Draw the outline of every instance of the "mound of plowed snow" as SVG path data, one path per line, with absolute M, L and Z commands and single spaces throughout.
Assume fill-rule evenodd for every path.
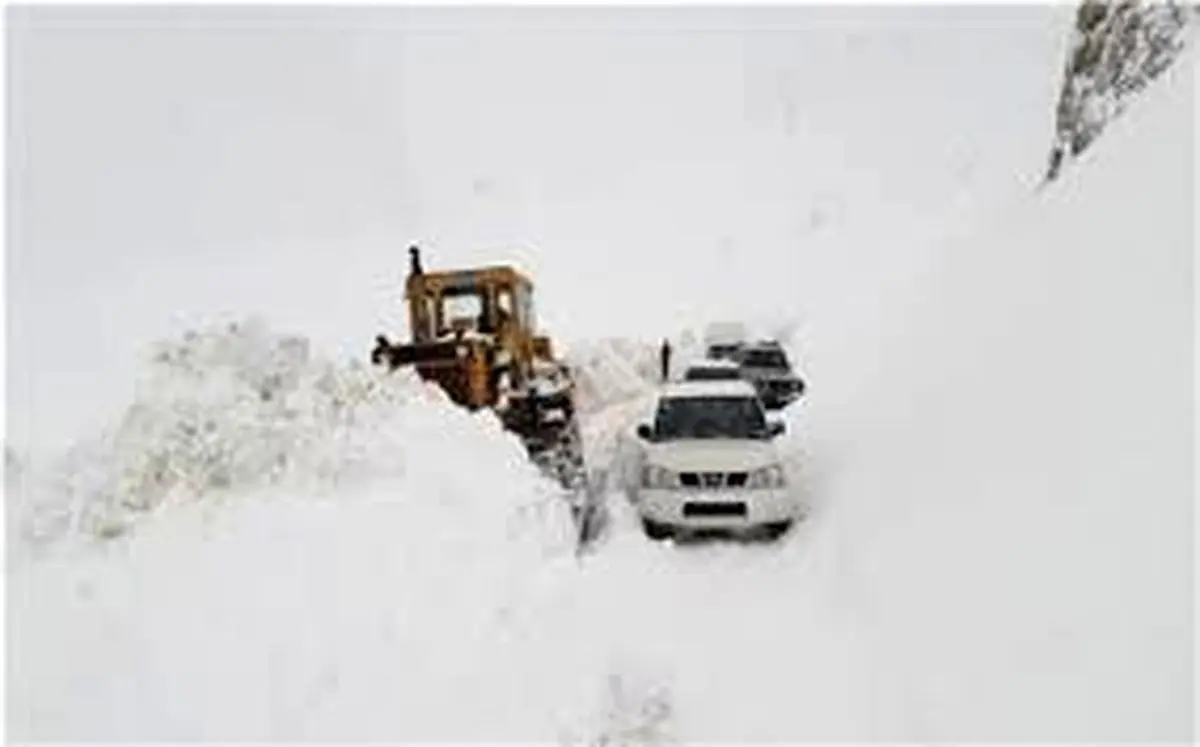
M 593 414 L 611 406 L 644 396 L 657 385 L 659 374 L 658 352 L 656 347 L 643 341 L 627 339 L 606 339 L 602 340 L 576 342 L 566 351 L 566 360 L 575 375 L 579 410 L 586 414 Z
M 269 487 L 285 488 L 294 493 L 317 494 L 359 481 L 401 476 L 436 465 L 454 474 L 460 460 L 496 466 L 533 484 L 537 480 L 517 440 L 504 433 L 490 413 L 471 415 L 452 405 L 440 391 L 406 372 L 389 375 L 361 364 L 338 365 L 312 352 L 306 339 L 274 333 L 262 321 L 253 321 L 186 333 L 181 340 L 156 344 L 136 388 L 136 397 L 118 423 L 99 437 L 80 445 L 40 483 L 29 488 L 38 495 L 22 521 L 35 537 L 70 529 L 103 536 L 120 532 L 132 519 L 161 505 Z
M 591 712 L 602 730 L 605 695 L 566 595 L 576 568 L 574 525 L 560 491 L 529 463 L 520 445 L 489 416 L 468 414 L 416 379 L 334 366 L 310 354 L 304 343 L 252 325 L 201 332 L 159 349 L 126 418 L 75 464 L 73 503 L 58 505 L 79 524 L 138 520 L 132 530 L 99 541 L 50 543 L 8 569 L 10 736 L 69 740 L 337 738 L 439 739 L 449 737 L 552 739 L 568 730 L 586 736 Z

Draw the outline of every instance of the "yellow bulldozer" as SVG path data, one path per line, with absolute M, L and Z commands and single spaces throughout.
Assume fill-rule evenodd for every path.
M 502 265 L 427 273 L 422 266 L 419 248 L 410 247 L 410 264 L 405 290 L 411 340 L 397 344 L 379 334 L 371 354 L 372 364 L 388 366 L 390 370 L 412 365 L 423 380 L 436 382 L 453 401 L 471 410 L 490 408 L 496 412 L 505 428 L 519 436 L 536 463 L 570 490 L 584 488 L 585 468 L 574 397 L 574 382 L 569 368 L 555 357 L 549 337 L 537 335 L 531 279 L 511 266 Z

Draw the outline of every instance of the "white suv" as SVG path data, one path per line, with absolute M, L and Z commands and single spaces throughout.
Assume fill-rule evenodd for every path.
M 667 386 L 658 400 L 653 424 L 640 424 L 636 432 L 643 445 L 631 498 L 648 536 L 659 540 L 682 530 L 728 529 L 738 530 L 762 528 L 773 538 L 782 535 L 803 513 L 803 507 L 790 490 L 774 438 L 785 432 L 783 422 L 769 422 L 754 387 L 746 381 L 689 381 Z

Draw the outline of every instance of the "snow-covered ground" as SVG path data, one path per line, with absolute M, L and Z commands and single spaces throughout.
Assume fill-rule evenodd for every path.
M 1183 739 L 1191 730 L 1192 624 L 1192 307 L 1194 193 L 1191 166 L 1194 62 L 1188 57 L 1118 123 L 1062 184 L 999 213 L 972 237 L 945 248 L 890 328 L 879 365 L 854 396 L 812 399 L 810 430 L 848 439 L 829 451 L 837 466 L 820 488 L 853 542 L 843 582 L 861 616 L 872 621 L 877 649 L 888 653 L 888 670 L 905 672 L 911 734 L 964 739 Z
M 574 569 L 575 533 L 566 502 L 526 459 L 522 447 L 488 414 L 473 416 L 452 406 L 440 391 L 409 376 L 393 377 L 308 357 L 304 343 L 253 324 L 201 331 L 178 345 L 163 346 L 121 426 L 62 465 L 56 481 L 34 486 L 33 534 L 14 537 L 9 561 L 9 725 L 14 735 L 69 739 L 362 737 L 437 738 L 472 725 L 474 737 L 540 735 L 554 701 L 509 688 L 514 662 L 525 659 L 526 687 L 538 687 L 531 650 L 542 623 L 527 599 L 539 600 Z M 563 651 L 545 669 L 568 665 Z
M 1191 218 L 1192 58 L 1187 58 L 1107 132 L 1077 167 L 1044 193 L 999 201 L 1012 185 L 994 174 L 975 207 L 987 217 L 943 242 L 921 244 L 910 231 L 896 257 L 878 248 L 844 257 L 802 284 L 814 297 L 788 309 L 792 350 L 810 385 L 808 398 L 786 411 L 793 462 L 815 504 L 811 518 L 778 543 L 650 544 L 611 483 L 612 530 L 590 555 L 577 556 L 567 507 L 488 414 L 467 415 L 412 377 L 385 377 L 319 353 L 351 313 L 293 339 L 261 325 L 204 327 L 119 388 L 133 399 L 98 439 L 81 435 L 66 462 L 16 452 L 7 476 L 8 736 L 18 739 L 264 739 L 745 741 L 759 739 L 1051 740 L 1188 739 L 1191 720 Z M 656 338 L 574 336 L 567 353 L 587 383 L 585 437 L 593 467 L 613 464 L 654 391 Z M 572 290 L 595 324 L 617 299 L 636 310 L 640 291 L 667 291 L 660 267 L 629 292 L 593 272 L 569 289 L 562 259 L 553 259 L 549 314 L 568 315 Z M 110 335 L 166 331 L 166 322 L 127 318 L 136 304 L 114 304 Z M 750 302 L 717 301 L 707 315 L 759 309 L 787 279 L 782 273 Z M 57 377 L 26 388 L 47 403 L 46 388 L 84 375 L 64 365 Z M 266 282 L 234 296 L 233 307 L 271 296 Z M 319 315 L 296 300 L 282 325 Z M 424 195 L 451 205 L 449 176 Z M 66 352 L 40 349 L 29 376 Z M 459 233 L 490 237 L 485 225 L 465 220 Z M 652 327 L 671 333 L 662 297 Z M 563 236 L 570 209 L 540 236 Z M 362 253 L 342 278 L 368 275 Z M 105 377 L 131 365 L 104 361 Z M 745 162 L 770 162 L 765 148 Z

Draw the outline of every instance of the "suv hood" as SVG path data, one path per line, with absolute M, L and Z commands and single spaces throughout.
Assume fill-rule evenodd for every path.
M 651 444 L 647 444 L 646 463 L 678 472 L 748 471 L 779 463 L 779 459 L 775 445 L 769 441 L 722 439 L 690 439 Z
M 799 378 L 793 372 L 770 368 L 741 367 L 742 377 L 763 381 L 794 381 Z

